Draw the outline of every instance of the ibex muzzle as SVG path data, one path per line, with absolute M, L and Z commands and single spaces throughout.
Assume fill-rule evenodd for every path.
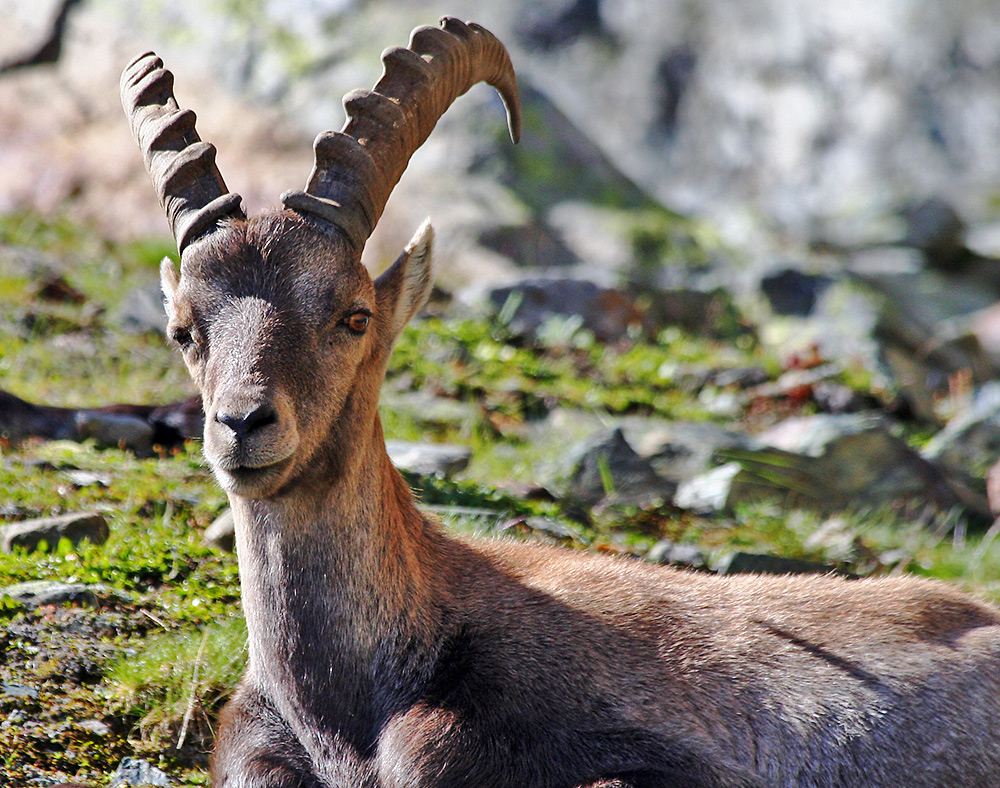
M 248 670 L 222 717 L 212 768 L 213 783 L 228 788 L 563 788 L 621 781 L 638 788 L 996 788 L 1000 783 L 1000 611 L 943 585 L 910 578 L 851 581 L 834 578 L 720 578 L 525 544 L 455 540 L 420 513 L 406 484 L 388 461 L 377 411 L 378 392 L 394 339 L 429 296 L 432 232 L 425 224 L 395 263 L 373 282 L 360 263 L 361 250 L 410 156 L 453 100 L 481 79 L 493 84 L 504 98 L 514 139 L 519 120 L 516 82 L 507 53 L 491 33 L 447 18 L 440 28 L 418 28 L 406 49 L 389 49 L 375 90 L 350 94 L 345 129 L 316 139 L 316 164 L 304 191 L 284 194 L 284 209 L 247 219 L 214 165 L 214 149 L 196 136 L 193 114 L 175 104 L 171 77 L 152 54 L 138 59 L 123 74 L 123 102 L 181 251 L 180 276 L 169 262 L 161 269 L 172 337 L 201 391 L 206 410 L 205 455 L 229 496 L 234 513 L 249 650 Z

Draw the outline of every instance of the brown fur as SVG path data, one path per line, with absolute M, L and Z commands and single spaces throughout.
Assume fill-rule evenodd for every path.
M 180 276 L 169 261 L 161 268 L 170 319 L 168 328 L 203 396 L 206 456 L 233 507 L 249 647 L 249 668 L 222 718 L 211 776 L 217 788 L 561 788 L 631 785 L 635 788 L 996 788 L 1000 783 L 1000 612 L 942 585 L 906 578 L 852 582 L 833 578 L 720 578 L 522 544 L 454 540 L 421 513 L 387 456 L 377 410 L 378 392 L 394 340 L 427 297 L 431 281 L 430 225 L 423 226 L 397 262 L 373 283 L 359 261 L 362 244 L 409 156 L 453 98 L 479 78 L 497 85 L 509 105 L 516 139 L 516 86 L 504 47 L 483 29 L 446 19 L 441 31 L 416 30 L 410 51 L 390 50 L 376 91 L 353 95 L 344 133 L 320 136 L 311 193 L 286 193 L 283 210 L 247 220 L 223 185 L 211 148 L 197 141 L 192 114 L 179 111 L 170 91 L 171 79 L 154 55 L 139 57 L 123 76 L 123 101 L 182 250 Z
M 249 637 L 250 667 L 223 716 L 212 772 L 216 786 L 496 786 L 558 788 L 621 780 L 634 786 L 994 786 L 1000 783 L 1000 613 L 942 584 L 907 578 L 855 581 L 827 578 L 719 578 L 532 545 L 454 540 L 423 515 L 387 457 L 376 407 L 378 390 L 395 336 L 427 296 L 430 230 L 424 227 L 401 259 L 374 283 L 334 235 L 292 213 L 284 212 L 231 225 L 184 251 L 180 277 L 164 270 L 173 335 L 193 338 L 184 355 L 206 403 L 206 454 L 232 501 Z M 263 404 L 274 413 L 237 440 L 217 417 L 223 411 L 242 416 Z M 342 321 L 358 309 L 372 313 L 367 333 L 352 334 Z

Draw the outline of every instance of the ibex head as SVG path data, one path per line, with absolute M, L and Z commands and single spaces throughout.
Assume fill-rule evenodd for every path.
M 238 195 L 229 193 L 215 162 L 215 149 L 196 135 L 194 112 L 179 109 L 173 95 L 173 76 L 151 52 L 134 60 L 122 75 L 122 101 L 181 254 L 180 275 L 169 260 L 160 268 L 169 319 L 168 331 L 201 391 L 206 415 L 205 454 L 222 485 L 231 493 L 251 498 L 272 496 L 313 473 L 340 473 L 355 454 L 353 444 L 373 439 L 365 424 L 374 421 L 378 389 L 389 351 L 402 328 L 425 301 L 431 285 L 430 254 L 432 231 L 425 222 L 398 260 L 373 283 L 360 261 L 361 253 L 407 163 L 452 102 L 480 80 L 495 86 L 505 103 L 512 137 L 516 143 L 521 123 L 515 74 L 504 46 L 484 28 L 446 17 L 439 28 L 423 27 L 413 31 L 408 48 L 391 48 L 383 54 L 384 73 L 372 90 L 351 92 L 344 100 L 348 118 L 342 131 L 322 133 L 315 142 L 315 165 L 304 190 L 282 194 L 283 209 L 247 219 Z

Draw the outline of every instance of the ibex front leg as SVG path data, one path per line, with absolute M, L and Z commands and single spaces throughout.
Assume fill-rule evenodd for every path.
M 309 759 L 300 743 L 266 697 L 244 682 L 222 713 L 216 750 L 212 759 L 212 784 L 214 788 L 324 788 L 312 771 Z

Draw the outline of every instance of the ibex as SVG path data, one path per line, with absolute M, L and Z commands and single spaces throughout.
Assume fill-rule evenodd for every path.
M 375 89 L 348 94 L 346 126 L 316 139 L 314 167 L 304 191 L 285 192 L 280 208 L 249 219 L 215 167 L 214 148 L 197 137 L 193 112 L 177 108 L 170 74 L 152 53 L 137 58 L 122 75 L 123 103 L 180 250 L 180 274 L 168 260 L 161 268 L 171 339 L 179 348 L 204 400 L 204 456 L 233 504 L 250 662 L 241 683 L 222 715 L 212 766 L 213 785 L 240 788 L 442 787 L 567 788 L 597 783 L 689 787 L 1000 787 L 1000 611 L 938 583 L 915 579 L 723 578 L 523 543 L 453 538 L 417 509 L 412 493 L 388 460 L 377 410 L 379 388 L 394 341 L 429 295 L 432 231 L 426 222 L 394 263 L 373 282 L 360 262 L 361 252 L 409 158 L 453 101 L 480 80 L 495 86 L 506 104 L 511 135 L 518 138 L 519 106 L 515 76 L 504 45 L 481 26 L 446 18 L 439 27 L 414 30 L 408 48 L 389 48 Z

